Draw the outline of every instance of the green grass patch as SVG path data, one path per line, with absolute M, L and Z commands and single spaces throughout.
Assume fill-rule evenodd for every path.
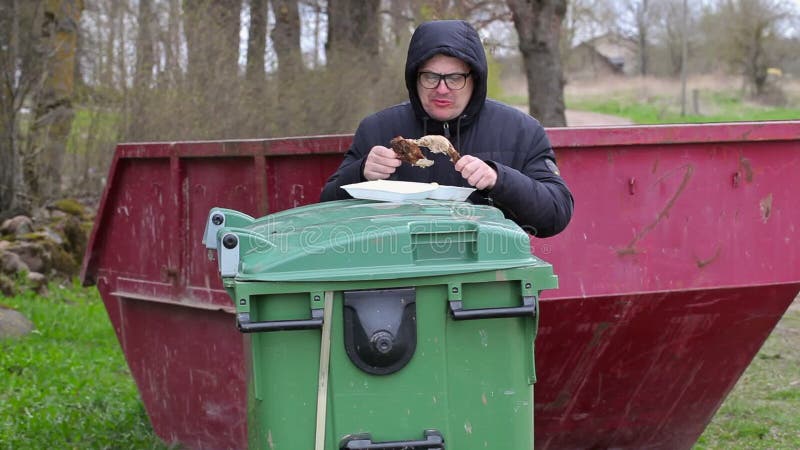
M 695 450 L 718 449 L 800 449 L 800 311 L 790 309 L 781 320 L 721 407 L 695 446 Z
M 694 123 L 753 121 L 791 120 L 800 119 L 800 108 L 790 108 L 769 107 L 747 102 L 739 94 L 722 91 L 713 91 L 702 94 L 699 109 L 702 113 L 681 115 L 680 106 L 674 99 L 661 96 L 638 97 L 632 92 L 614 95 L 610 97 L 596 98 L 567 99 L 567 108 L 589 111 L 627 118 L 637 124 Z
M 52 286 L 48 297 L 38 297 L 33 292 L 1 300 L 4 304 L 20 311 L 35 324 L 36 330 L 24 338 L 0 339 L 0 447 L 15 449 L 89 449 L 167 449 L 154 434 L 96 288 L 85 289 L 76 284 L 64 287 Z

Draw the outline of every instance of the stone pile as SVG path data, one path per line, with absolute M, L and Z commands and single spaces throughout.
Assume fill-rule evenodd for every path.
M 80 265 L 87 243 L 92 224 L 92 214 L 85 206 L 74 200 L 67 199 L 54 202 L 34 218 L 24 215 L 18 215 L 0 222 L 0 292 L 7 296 L 15 295 L 19 289 L 27 287 L 42 295 L 46 294 L 48 282 L 52 279 L 71 279 L 79 274 Z

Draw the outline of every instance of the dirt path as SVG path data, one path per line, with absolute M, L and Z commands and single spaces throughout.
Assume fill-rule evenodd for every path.
M 588 126 L 618 126 L 631 125 L 634 123 L 626 118 L 610 115 L 586 111 L 568 109 L 565 112 L 567 125 L 571 127 Z
M 628 119 L 617 116 L 579 110 L 568 110 L 565 111 L 567 126 L 570 127 L 599 126 L 620 126 L 631 125 L 634 123 Z M 527 113 L 529 108 L 524 105 L 515 105 L 516 108 Z

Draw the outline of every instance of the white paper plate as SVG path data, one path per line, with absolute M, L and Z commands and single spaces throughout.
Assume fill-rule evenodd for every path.
M 437 189 L 438 185 L 427 183 L 410 182 L 387 180 L 376 180 L 346 185 L 342 186 L 353 198 L 395 202 L 410 200 L 424 199 L 428 197 L 428 194 Z
M 443 200 L 464 201 L 476 190 L 473 188 L 451 186 L 438 186 L 437 189 L 429 193 L 427 198 L 438 200 Z

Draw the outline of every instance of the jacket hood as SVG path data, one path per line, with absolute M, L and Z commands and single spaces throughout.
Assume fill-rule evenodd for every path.
M 484 49 L 477 31 L 467 22 L 460 20 L 444 20 L 423 23 L 415 31 L 410 41 L 405 70 L 405 78 L 411 104 L 417 117 L 431 121 L 422 106 L 417 90 L 417 71 L 422 64 L 436 54 L 441 54 L 458 58 L 467 63 L 471 68 L 474 87 L 472 96 L 463 113 L 459 124 L 463 127 L 472 122 L 486 101 L 487 89 L 487 62 Z

